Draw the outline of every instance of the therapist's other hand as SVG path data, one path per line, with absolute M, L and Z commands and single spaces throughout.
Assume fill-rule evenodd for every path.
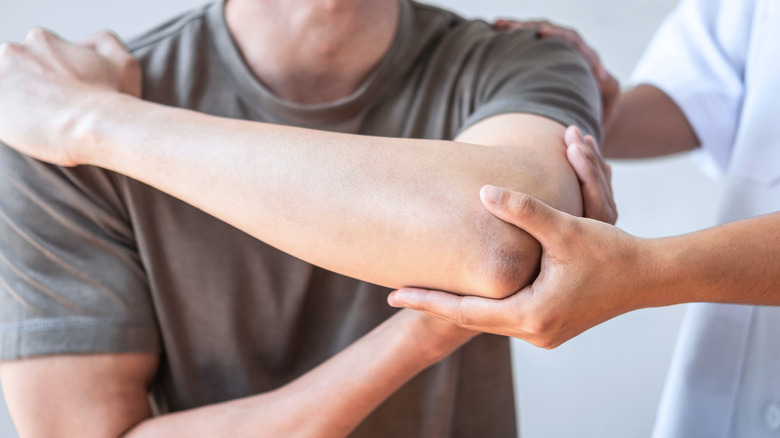
M 116 36 L 108 32 L 101 32 L 85 40 L 79 45 L 68 43 L 47 30 L 36 28 L 29 32 L 21 44 L 5 43 L 0 46 L 0 115 L 0 140 L 26 154 L 38 159 L 60 165 L 68 166 L 81 164 L 76 149 L 80 124 L 97 104 L 104 101 L 107 95 L 121 92 L 139 97 L 141 92 L 141 69 Z
M 505 299 L 497 300 L 471 296 L 460 296 L 443 292 L 409 288 L 395 291 L 388 296 L 388 303 L 395 307 L 405 307 L 424 312 L 455 323 L 464 328 L 520 338 L 542 348 L 554 348 L 585 331 L 620 314 L 640 307 L 641 300 L 627 292 L 639 289 L 645 275 L 653 267 L 642 263 L 640 258 L 645 244 L 642 239 L 632 236 L 609 224 L 585 218 L 578 218 L 559 211 L 528 195 L 486 185 L 481 192 L 482 202 L 491 213 L 505 221 L 525 230 L 542 244 L 542 255 L 540 273 L 534 283 Z
M 606 163 L 594 138 L 590 135 L 584 136 L 576 126 L 570 126 L 565 130 L 564 139 L 567 149 L 567 157 L 579 180 L 583 199 L 584 217 L 597 220 L 614 225 L 618 217 L 611 184 L 611 167 Z
M 620 92 L 620 83 L 604 66 L 598 54 L 575 30 L 542 20 L 532 21 L 517 21 L 505 19 L 500 19 L 493 23 L 494 29 L 510 31 L 518 29 L 534 29 L 540 38 L 555 38 L 569 43 L 581 53 L 590 66 L 600 86 L 602 97 L 602 125 L 608 126 L 613 117 Z

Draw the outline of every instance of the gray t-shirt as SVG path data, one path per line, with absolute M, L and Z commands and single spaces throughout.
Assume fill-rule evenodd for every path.
M 105 352 L 158 352 L 162 358 L 153 392 L 163 411 L 177 411 L 272 390 L 291 381 L 331 357 L 394 313 L 385 303 L 388 290 L 315 267 L 279 251 L 186 204 L 132 179 L 94 167 L 60 168 L 29 159 L 0 144 L 0 359 L 7 360 L 41 355 Z M 143 65 L 145 99 L 221 116 L 371 135 L 449 140 L 475 122 L 500 113 L 517 112 L 539 114 L 598 135 L 599 93 L 587 65 L 573 49 L 563 43 L 536 39 L 533 32 L 496 33 L 484 22 L 468 21 L 443 10 L 403 1 L 399 30 L 387 54 L 355 94 L 328 105 L 300 105 L 276 97 L 248 70 L 226 27 L 221 4 L 211 4 L 174 19 L 130 43 L 130 49 Z M 355 431 L 355 437 L 515 436 L 516 432 L 508 340 L 484 334 L 412 380 L 382 405 Z

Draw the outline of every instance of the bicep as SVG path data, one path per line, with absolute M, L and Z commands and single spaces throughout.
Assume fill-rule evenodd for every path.
M 136 424 L 151 416 L 151 411 L 146 390 L 157 369 L 158 356 L 154 354 L 103 354 L 48 356 L 0 363 L 0 376 L 9 412 L 21 437 L 91 437 L 119 437 Z

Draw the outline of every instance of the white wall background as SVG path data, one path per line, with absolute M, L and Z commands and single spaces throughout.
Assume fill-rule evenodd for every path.
M 649 436 L 683 309 L 677 307 L 641 311 L 620 317 L 588 332 L 554 351 L 540 350 L 519 342 L 515 344 L 516 379 L 522 431 L 525 438 L 556 438 L 571 437 L 628 438 Z M 577 28 L 593 44 L 616 76 L 625 81 L 657 25 L 677 0 L 499 0 L 476 2 L 465 0 L 435 1 L 466 16 L 492 19 L 497 17 L 546 18 Z M 613 163 L 615 192 L 620 212 L 619 226 L 632 233 L 648 237 L 677 234 L 712 225 L 718 209 L 721 187 L 702 176 L 685 156 L 661 160 L 627 163 Z M 29 28 L 36 25 L 48 27 L 71 39 L 80 38 L 103 28 L 109 28 L 128 38 L 185 9 L 201 4 L 204 0 L 68 0 L 30 0 L 22 1 L 0 0 L 0 41 L 21 39 Z M 0 438 L 17 436 L 0 400 Z

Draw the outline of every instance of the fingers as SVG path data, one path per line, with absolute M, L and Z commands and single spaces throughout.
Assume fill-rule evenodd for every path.
M 571 217 L 526 194 L 507 190 L 494 186 L 488 185 L 481 188 L 480 195 L 483 204 L 493 215 L 526 231 L 540 242 L 544 246 L 551 244 L 556 234 L 556 230 L 561 229 L 562 222 Z
M 141 75 L 140 67 L 135 59 L 127 50 L 124 44 L 118 36 L 112 32 L 104 30 L 90 36 L 78 42 L 78 44 L 93 50 L 110 61 L 122 74 L 122 76 L 127 79 L 120 82 L 119 91 L 136 96 L 140 96 L 141 92 L 141 83 L 140 79 Z
M 580 182 L 583 197 L 584 215 L 589 218 L 609 223 L 614 224 L 617 218 L 617 214 L 611 184 L 611 169 L 599 152 L 598 146 L 591 136 L 583 137 L 578 128 L 572 126 L 567 129 L 564 137 L 567 147 L 567 157 Z
M 80 41 L 78 44 L 92 49 L 101 55 L 109 59 L 116 61 L 120 61 L 125 59 L 130 56 L 121 40 L 112 32 L 103 30 Z
M 40 27 L 35 27 L 28 32 L 22 42 L 22 44 L 29 44 L 50 43 L 54 41 L 63 41 L 60 37 L 54 33 L 44 28 Z
M 500 300 L 469 296 L 460 296 L 444 292 L 412 288 L 406 288 L 395 291 L 388 296 L 388 303 L 394 307 L 404 307 L 426 313 L 468 329 L 485 332 L 513 336 L 518 336 L 519 319 L 514 316 L 522 314 L 522 297 Z

